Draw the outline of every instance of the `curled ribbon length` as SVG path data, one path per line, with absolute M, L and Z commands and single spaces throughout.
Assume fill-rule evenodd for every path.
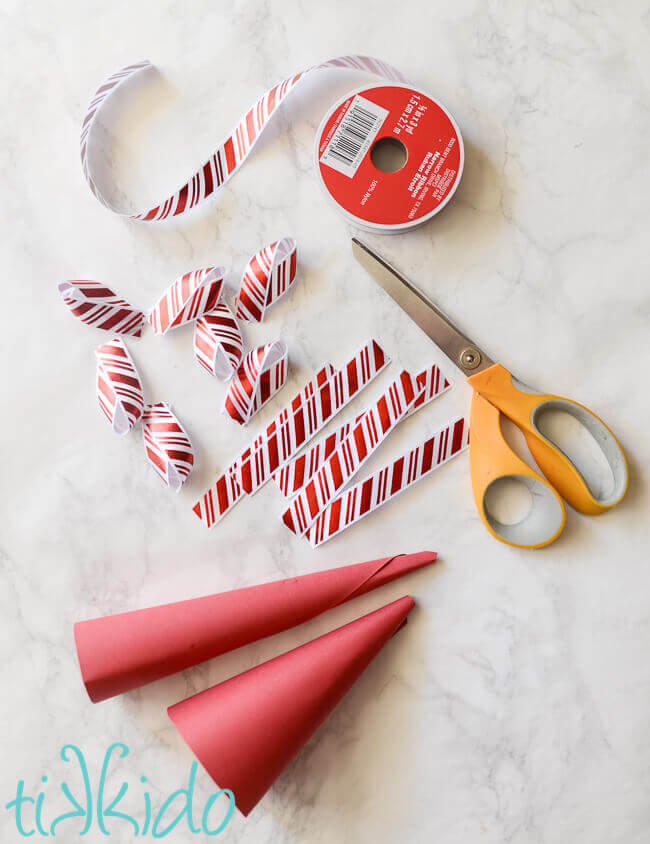
M 250 352 L 239 367 L 230 385 L 224 402 L 223 411 L 240 424 L 245 425 L 282 387 L 286 383 L 288 367 L 288 347 L 283 341 L 277 340 L 264 346 L 258 347 Z
M 83 121 L 80 142 L 80 152 L 83 172 L 91 191 L 100 202 L 111 211 L 136 219 L 148 221 L 160 220 L 179 215 L 198 204 L 225 184 L 245 161 L 276 110 L 296 86 L 312 72 L 332 68 L 353 69 L 399 83 L 409 82 L 405 76 L 394 67 L 376 58 L 358 55 L 347 55 L 327 60 L 300 72 L 276 85 L 264 94 L 247 112 L 206 161 L 185 184 L 154 207 L 132 214 L 121 211 L 105 197 L 96 182 L 89 161 L 88 150 L 94 124 L 103 103 L 114 91 L 132 77 L 153 66 L 148 60 L 141 61 L 123 68 L 105 80 L 96 91 L 88 107 Z
M 225 272 L 225 267 L 208 267 L 188 272 L 176 279 L 149 312 L 148 320 L 155 334 L 164 335 L 170 330 L 196 320 L 217 307 L 223 288 Z
M 121 338 L 117 337 L 107 343 L 100 346 L 95 350 L 97 364 L 96 381 L 97 397 L 100 408 L 110 423 L 114 432 L 120 435 L 128 433 L 142 415 L 144 407 L 144 397 L 142 385 L 139 376 L 127 349 Z
M 145 314 L 114 293 L 110 288 L 100 282 L 92 280 L 65 280 L 57 285 L 63 301 L 74 315 L 87 325 L 118 334 L 140 337 L 143 325 L 146 318 Z
M 194 462 L 194 454 L 190 439 L 183 427 L 166 403 L 147 404 L 143 412 L 143 436 L 146 455 L 149 462 L 161 478 L 174 492 L 178 492 L 190 473 Z
M 237 299 L 236 316 L 247 321 L 262 322 L 266 309 L 286 292 L 296 279 L 297 259 L 296 243 L 294 239 L 286 237 L 281 240 L 266 246 L 252 257 L 243 273 L 240 291 Z
M 213 311 L 202 316 L 195 324 L 193 343 L 194 356 L 198 363 L 212 375 L 221 380 L 229 380 L 235 373 L 242 359 L 244 343 L 237 322 L 228 306 L 223 302 L 219 302 Z

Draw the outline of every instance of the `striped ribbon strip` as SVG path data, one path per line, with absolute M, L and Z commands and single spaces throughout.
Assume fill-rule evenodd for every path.
M 152 308 L 148 316 L 148 320 L 155 334 L 163 335 L 172 329 L 193 321 L 214 309 L 219 301 L 223 288 L 225 267 L 207 267 L 188 272 L 175 280 Z
M 95 349 L 96 363 L 96 389 L 99 406 L 111 425 L 114 432 L 121 435 L 128 433 L 142 415 L 144 407 L 144 398 L 142 385 L 139 376 L 123 340 L 117 337 Z
M 144 313 L 118 296 L 108 287 L 101 282 L 90 280 L 65 280 L 57 285 L 63 301 L 75 316 L 88 325 L 118 334 L 140 337 L 146 317 Z
M 142 418 L 144 443 L 147 459 L 161 478 L 173 491 L 178 492 L 190 473 L 194 462 L 194 452 L 188 435 L 167 404 L 159 403 L 145 406 Z
M 354 426 L 348 435 L 319 468 L 313 477 L 296 496 L 281 516 L 285 525 L 296 534 L 304 534 L 320 513 L 357 472 L 388 435 L 403 418 L 414 404 L 422 389 L 413 376 L 404 369 L 388 389 Z
M 460 417 L 444 427 L 427 439 L 368 478 L 347 489 L 324 509 L 306 533 L 312 547 L 316 548 L 391 500 L 468 447 L 469 443 L 469 428 L 466 420 Z
M 362 412 L 354 420 L 341 426 L 335 431 L 323 437 L 280 469 L 273 474 L 273 478 L 283 495 L 288 499 L 296 494 L 313 476 L 322 464 L 347 437 L 355 424 L 364 416 Z M 416 380 L 422 391 L 406 415 L 411 415 L 450 388 L 450 383 L 434 363 L 418 374 Z
M 246 425 L 250 420 L 286 383 L 288 368 L 288 347 L 284 342 L 277 340 L 264 346 L 259 347 L 251 351 L 240 365 L 229 386 L 223 406 L 223 412 L 242 425 Z
M 259 438 L 243 455 L 237 466 L 237 478 L 246 494 L 253 494 L 271 477 L 274 472 L 289 460 L 311 439 L 351 400 L 388 365 L 389 359 L 376 341 L 372 340 L 366 344 L 338 371 L 329 379 L 321 384 L 309 400 L 297 406 L 289 405 L 268 427 L 264 436 Z
M 219 302 L 214 310 L 198 319 L 195 324 L 193 340 L 193 349 L 195 358 L 199 364 L 211 374 L 221 380 L 229 380 L 235 373 L 242 359 L 244 342 L 236 320 L 226 302 Z
M 247 321 L 262 322 L 266 309 L 286 292 L 296 279 L 297 255 L 295 239 L 286 237 L 281 240 L 271 244 L 261 250 L 252 257 L 244 271 L 236 307 L 236 316 Z
M 224 517 L 238 502 L 245 494 L 237 478 L 239 464 L 259 443 L 276 431 L 281 420 L 290 412 L 297 412 L 310 403 L 321 385 L 328 381 L 335 374 L 335 368 L 327 363 L 290 403 L 267 427 L 265 431 L 257 437 L 252 446 L 248 446 L 240 456 L 234 460 L 224 472 L 194 505 L 192 509 L 208 528 L 212 527 Z
M 83 120 L 80 141 L 80 152 L 83 172 L 91 191 L 104 206 L 116 213 L 147 221 L 160 220 L 181 214 L 195 206 L 225 184 L 243 163 L 260 137 L 269 120 L 281 104 L 296 86 L 314 71 L 331 68 L 354 69 L 400 83 L 409 81 L 397 69 L 376 58 L 358 55 L 349 55 L 331 59 L 300 72 L 276 85 L 264 94 L 245 114 L 230 133 L 218 146 L 202 167 L 197 170 L 185 184 L 154 207 L 132 214 L 122 211 L 105 197 L 97 183 L 89 161 L 88 149 L 94 124 L 103 103 L 115 90 L 135 75 L 153 67 L 149 61 L 141 61 L 123 68 L 105 80 L 93 95 Z

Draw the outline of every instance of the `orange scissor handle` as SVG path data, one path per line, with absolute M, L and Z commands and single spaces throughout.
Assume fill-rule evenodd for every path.
M 548 394 L 540 394 L 515 381 L 509 371 L 499 364 L 495 364 L 468 379 L 474 390 L 486 399 L 520 428 L 532 454 L 543 473 L 557 491 L 574 509 L 589 515 L 600 514 L 614 506 L 622 499 L 628 487 L 628 467 L 625 455 L 616 437 L 600 418 L 583 406 L 573 401 Z M 614 482 L 612 491 L 605 494 L 594 493 L 569 457 L 538 429 L 538 421 L 545 410 L 560 410 L 568 413 L 581 423 L 594 438 L 600 447 L 612 473 Z M 471 438 L 475 434 L 470 423 Z
M 495 405 L 491 404 L 476 391 L 473 395 L 470 418 L 470 467 L 473 491 L 478 513 L 489 532 L 498 539 L 511 545 L 526 548 L 539 548 L 555 540 L 564 527 L 566 512 L 562 500 L 550 484 L 529 466 L 513 451 L 504 438 L 501 428 L 501 414 Z M 505 479 L 518 481 L 528 487 L 533 503 L 531 510 L 523 520 L 515 524 L 504 524 L 490 514 L 486 506 L 487 497 L 493 487 Z

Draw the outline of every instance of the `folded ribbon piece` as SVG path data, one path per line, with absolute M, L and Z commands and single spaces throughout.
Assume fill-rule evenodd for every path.
M 284 342 L 277 340 L 264 346 L 258 347 L 250 352 L 238 368 L 228 389 L 223 408 L 223 412 L 240 424 L 244 425 L 285 385 L 288 368 L 288 348 Z
M 121 338 L 118 337 L 96 348 L 97 372 L 96 380 L 98 404 L 116 433 L 122 435 L 130 431 L 142 415 L 144 407 L 144 396 L 142 386 L 136 369 L 125 345 Z
M 237 299 L 236 316 L 247 321 L 262 322 L 267 307 L 280 298 L 295 281 L 297 260 L 296 243 L 293 238 L 284 238 L 260 250 L 252 257 L 243 274 L 240 291 Z
M 164 335 L 170 330 L 184 324 L 194 321 L 215 308 L 221 296 L 225 272 L 224 267 L 208 267 L 186 273 L 175 280 L 154 306 L 148 316 L 148 320 L 155 334 Z
M 188 435 L 167 404 L 158 403 L 145 406 L 143 414 L 143 433 L 146 456 L 157 473 L 172 490 L 178 492 L 190 473 L 194 462 L 194 452 Z
M 215 308 L 209 313 L 204 314 L 195 324 L 193 343 L 194 356 L 198 363 L 210 373 L 221 380 L 229 380 L 235 373 L 242 359 L 244 344 L 237 322 L 229 308 L 224 302 L 219 302 Z
M 88 325 L 118 334 L 140 337 L 143 325 L 146 318 L 145 314 L 118 296 L 108 287 L 100 282 L 91 280 L 69 280 L 58 283 L 58 289 L 64 302 L 75 316 Z

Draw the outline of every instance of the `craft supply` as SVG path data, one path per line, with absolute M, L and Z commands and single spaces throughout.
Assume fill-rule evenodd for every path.
M 143 325 L 146 318 L 144 313 L 127 302 L 101 282 L 90 280 L 68 280 L 58 283 L 58 289 L 64 302 L 75 316 L 88 325 L 118 334 L 140 337 Z
M 320 182 L 326 194 L 347 221 L 360 228 L 378 234 L 390 234 L 408 230 L 429 220 L 449 202 L 460 182 L 464 160 L 463 143 L 459 128 L 450 113 L 438 102 L 422 91 L 407 85 L 378 84 L 358 89 L 338 102 L 324 118 L 316 135 L 315 156 Z M 387 152 L 391 156 L 385 165 L 380 159 Z
M 134 689 L 256 641 L 296 626 L 331 609 L 434 562 L 437 554 L 424 551 L 412 554 L 402 554 L 175 603 L 78 622 L 74 626 L 74 635 L 82 679 L 91 700 L 96 703 Z
M 390 360 L 377 343 L 373 339 L 362 347 L 341 370 L 320 385 L 308 402 L 301 404 L 293 403 L 268 426 L 264 435 L 255 440 L 250 449 L 244 451 L 237 465 L 237 478 L 243 490 L 250 495 L 256 492 L 272 475 L 279 468 L 290 459 L 334 417 L 350 401 L 382 371 Z
M 568 399 L 549 394 L 541 394 L 515 379 L 510 372 L 490 358 L 460 331 L 419 291 L 406 279 L 365 245 L 353 238 L 353 253 L 360 263 L 413 320 L 463 372 L 474 391 L 470 420 L 470 466 L 474 496 L 480 517 L 490 533 L 498 539 L 514 546 L 529 548 L 541 547 L 554 541 L 563 529 L 566 515 L 562 497 L 575 509 L 587 515 L 596 515 L 612 508 L 622 499 L 628 487 L 628 468 L 625 455 L 615 436 L 602 420 L 586 408 Z M 591 490 L 576 465 L 540 428 L 540 421 L 548 410 L 565 412 L 583 426 L 599 445 L 613 477 L 613 488 L 609 491 Z M 505 525 L 490 514 L 486 506 L 486 494 L 504 479 L 519 481 L 530 491 L 533 507 L 521 522 Z M 510 419 L 522 432 L 534 459 L 548 480 L 528 466 L 508 445 L 501 430 L 501 415 Z
M 244 342 L 236 320 L 229 308 L 224 302 L 219 302 L 211 312 L 203 315 L 195 324 L 193 342 L 194 355 L 197 362 L 211 374 L 221 380 L 229 380 L 235 373 L 242 359 Z
M 236 307 L 236 316 L 247 321 L 262 322 L 267 308 L 284 295 L 296 279 L 297 259 L 296 243 L 294 239 L 286 237 L 273 243 L 261 250 L 252 257 L 244 271 Z
M 354 425 L 360 422 L 364 414 L 360 413 L 352 422 L 346 423 L 330 434 L 326 435 L 273 474 L 273 478 L 285 497 L 292 497 L 311 479 L 317 470 L 334 451 L 349 435 Z M 436 365 L 432 365 L 417 375 L 416 380 L 422 391 L 405 416 L 410 416 L 452 386 Z
M 407 371 L 402 371 L 386 391 L 353 427 L 348 435 L 319 468 L 314 476 L 296 496 L 281 516 L 285 525 L 296 534 L 303 534 L 337 493 L 356 473 L 410 409 L 419 393 L 417 382 Z
M 251 447 L 247 446 L 243 453 L 231 463 L 225 471 L 194 505 L 192 509 L 208 528 L 212 527 L 226 515 L 245 494 L 237 478 L 239 464 L 245 455 L 250 455 Z M 326 364 L 316 375 L 276 418 L 272 421 L 263 433 L 255 440 L 254 444 L 272 436 L 277 429 L 282 426 L 289 413 L 305 416 L 310 419 L 315 415 L 314 397 L 322 384 L 326 383 L 336 371 L 330 364 Z
M 194 321 L 215 308 L 222 293 L 225 267 L 207 267 L 186 273 L 175 280 L 151 309 L 148 320 L 155 334 L 163 335 L 172 329 Z
M 174 492 L 178 492 L 190 473 L 194 462 L 194 452 L 188 435 L 167 404 L 158 403 L 146 405 L 143 412 L 143 433 L 145 452 L 148 460 L 160 477 Z
M 277 340 L 250 351 L 238 368 L 228 388 L 222 411 L 239 424 L 246 425 L 250 420 L 285 384 L 288 370 L 288 348 L 284 342 Z
M 316 548 L 380 507 L 466 449 L 469 444 L 469 427 L 462 417 L 453 421 L 419 444 L 366 479 L 348 488 L 328 505 L 318 516 L 307 532 L 307 537 L 312 547 Z
M 103 103 L 115 90 L 137 74 L 143 73 L 153 65 L 148 61 L 141 61 L 123 68 L 102 82 L 90 102 L 83 121 L 80 142 L 80 150 L 83 173 L 93 194 L 106 207 L 116 213 L 147 221 L 163 219 L 181 214 L 193 207 L 224 185 L 244 162 L 276 110 L 296 86 L 313 72 L 330 68 L 353 69 L 399 83 L 407 82 L 402 73 L 381 60 L 369 56 L 351 55 L 331 59 L 300 72 L 284 80 L 265 93 L 246 113 L 208 159 L 183 186 L 152 208 L 131 214 L 120 209 L 106 198 L 97 182 L 90 163 L 89 146 L 93 141 L 93 126 Z
M 168 710 L 169 717 L 216 785 L 233 790 L 238 809 L 245 815 L 249 814 L 282 771 L 323 722 L 382 648 L 405 623 L 414 603 L 411 597 L 404 597 L 367 615 L 172 706 Z
M 95 351 L 97 366 L 96 379 L 97 397 L 100 408 L 117 434 L 123 435 L 130 431 L 142 415 L 144 404 L 143 389 L 136 369 L 125 345 L 121 338 L 117 337 L 109 342 L 98 347 Z

